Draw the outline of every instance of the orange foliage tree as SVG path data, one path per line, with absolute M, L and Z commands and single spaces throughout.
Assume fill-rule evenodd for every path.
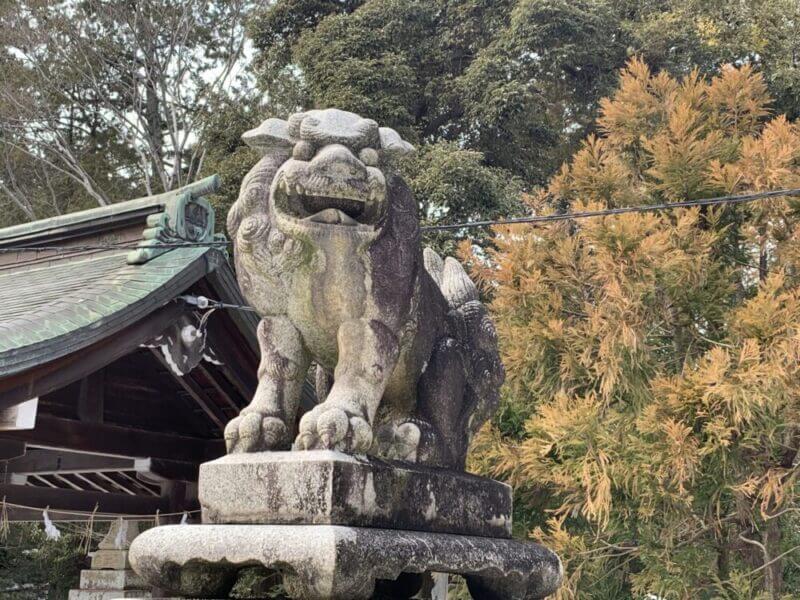
M 560 553 L 565 565 L 565 585 L 558 598 L 646 599 L 689 598 L 759 599 L 800 598 L 798 475 L 800 440 L 800 201 L 783 197 L 757 203 L 630 214 L 549 224 L 499 228 L 489 256 L 472 257 L 474 270 L 490 295 L 508 375 L 502 411 L 477 439 L 472 467 L 513 483 L 517 500 L 517 533 L 536 537 Z M 543 191 L 527 199 L 538 214 L 562 210 L 581 211 L 686 200 L 716 195 L 800 187 L 800 127 L 782 117 L 770 118 L 769 99 L 762 77 L 746 67 L 725 69 L 710 81 L 692 73 L 680 80 L 651 72 L 643 62 L 633 59 L 622 72 L 618 91 L 602 103 L 598 135 L 590 137 Z

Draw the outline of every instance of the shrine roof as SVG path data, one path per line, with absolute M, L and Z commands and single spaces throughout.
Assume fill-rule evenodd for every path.
M 8 471 L 0 486 L 11 519 L 31 519 L 47 507 L 52 519 L 83 519 L 87 515 L 140 515 L 151 520 L 156 513 L 197 508 L 196 483 L 199 464 L 224 453 L 223 427 L 254 397 L 259 357 L 256 335 L 258 316 L 250 310 L 202 309 L 196 300 L 201 296 L 233 306 L 245 304 L 226 254 L 227 241 L 215 231 L 215 213 L 205 196 L 217 190 L 218 178 L 213 176 L 171 192 L 0 229 L 0 459 Z
M 0 229 L 0 379 L 71 355 L 120 332 L 171 303 L 180 302 L 177 297 L 208 276 L 210 285 L 217 297 L 235 303 L 243 302 L 224 251 L 224 238 L 215 233 L 215 214 L 205 195 L 214 192 L 220 184 L 216 175 L 170 192 Z M 255 316 L 245 313 L 230 315 L 254 346 Z
M 45 360 L 50 361 L 72 353 L 101 339 L 114 334 L 170 301 L 208 273 L 225 264 L 225 256 L 217 250 L 207 247 L 172 248 L 143 264 L 127 264 L 128 250 L 102 251 L 70 260 L 53 260 L 44 264 L 22 265 L 0 271 L 0 373 L 7 375 L 29 368 Z

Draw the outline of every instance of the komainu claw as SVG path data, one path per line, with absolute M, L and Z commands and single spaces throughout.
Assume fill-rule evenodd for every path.
M 364 453 L 368 451 L 372 442 L 372 432 L 368 421 L 358 414 L 352 414 L 356 409 L 347 409 L 334 405 L 323 403 L 304 415 L 300 423 L 300 431 L 294 446 L 300 449 L 320 449 L 337 450 L 354 453 Z
M 285 446 L 288 438 L 288 429 L 283 421 L 277 417 L 254 411 L 240 415 L 229 422 L 225 429 L 226 448 L 228 453 L 238 453 L 255 452 L 265 450 L 275 450 Z

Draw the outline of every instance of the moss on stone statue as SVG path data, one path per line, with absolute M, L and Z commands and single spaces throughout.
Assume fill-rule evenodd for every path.
M 253 598 L 279 600 L 290 600 L 281 583 L 281 578 L 280 574 L 274 571 L 270 571 L 259 566 L 254 566 L 240 570 L 237 575 L 237 579 L 229 595 L 230 598 L 245 599 Z

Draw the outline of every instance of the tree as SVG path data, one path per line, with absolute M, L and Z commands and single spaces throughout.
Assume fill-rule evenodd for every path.
M 258 12 L 251 24 L 260 86 L 267 91 L 265 113 L 283 116 L 300 108 L 337 106 L 376 119 L 380 124 L 394 127 L 421 149 L 420 156 L 433 159 L 430 166 L 420 160 L 407 161 L 400 167 L 411 181 L 426 217 L 432 222 L 455 222 L 513 214 L 521 206 L 508 200 L 520 190 L 544 183 L 591 121 L 597 100 L 610 89 L 617 69 L 624 63 L 626 46 L 615 37 L 620 22 L 605 4 L 588 1 L 540 0 L 369 0 L 337 2 L 321 0 L 280 0 Z M 471 172 L 468 181 L 447 179 L 449 173 Z M 474 201 L 488 190 L 484 202 Z M 445 189 L 459 195 L 442 195 Z M 439 176 L 442 184 L 430 185 Z
M 245 11 L 258 3 L 244 0 L 193 0 L 185 3 L 171 0 L 50 2 L 32 0 L 2 7 L 0 14 L 0 155 L 3 159 L 0 188 L 24 218 L 33 219 L 72 208 L 68 198 L 74 194 L 97 205 L 107 205 L 115 195 L 126 198 L 135 193 L 159 193 L 191 182 L 201 169 L 207 147 L 197 142 L 213 100 L 236 92 L 234 85 L 242 63 Z
M 789 197 L 744 205 L 682 209 L 498 229 L 487 264 L 472 256 L 476 271 L 490 293 L 507 373 L 502 411 L 478 440 L 473 467 L 511 482 L 516 487 L 518 531 L 543 540 L 561 554 L 566 566 L 566 584 L 559 598 L 670 598 L 771 599 L 795 597 L 800 593 L 800 569 L 788 558 L 800 550 L 798 487 L 800 434 L 800 273 L 797 268 L 800 245 L 800 202 Z M 800 182 L 800 127 L 782 116 L 767 120 L 769 101 L 765 81 L 751 67 L 729 68 L 706 80 L 695 71 L 680 79 L 652 71 L 636 59 L 622 73 L 617 92 L 600 104 L 599 135 L 591 135 L 542 192 L 527 199 L 539 214 L 559 209 L 588 210 L 686 200 L 707 196 L 796 187 Z
M 761 71 L 775 101 L 773 108 L 778 114 L 785 113 L 792 120 L 800 115 L 800 70 L 797 65 L 800 58 L 800 5 L 793 0 L 751 0 L 747 2 L 732 0 L 667 0 L 630 2 L 614 0 L 615 4 L 623 19 L 623 29 L 629 33 L 631 47 L 641 54 L 653 68 L 666 69 L 675 74 L 685 74 L 698 67 L 702 73 L 712 73 L 725 63 L 750 64 Z

